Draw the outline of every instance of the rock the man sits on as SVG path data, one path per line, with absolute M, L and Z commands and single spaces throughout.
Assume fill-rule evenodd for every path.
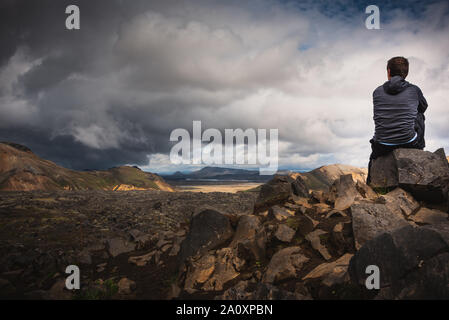
M 425 123 L 425 118 L 424 113 L 428 106 L 427 102 L 422 92 L 419 87 L 406 81 L 409 69 L 409 63 L 407 59 L 403 57 L 392 57 L 387 64 L 387 71 L 388 81 L 374 90 L 373 94 L 373 98 L 375 130 L 374 136 L 370 141 L 372 150 L 368 167 L 367 185 L 371 181 L 370 172 L 372 160 L 387 154 L 397 148 L 409 148 L 424 149 L 425 145 L 424 135 Z

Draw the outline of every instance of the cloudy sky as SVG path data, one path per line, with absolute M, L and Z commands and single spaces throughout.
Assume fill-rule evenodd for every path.
M 370 151 L 369 140 L 373 136 L 372 103 L 371 96 L 374 89 L 386 80 L 386 61 L 393 56 L 406 56 L 410 62 L 409 81 L 420 86 L 429 103 L 426 124 L 427 150 L 433 151 L 439 147 L 449 148 L 449 5 L 447 1 L 285 1 L 266 0 L 234 1 L 142 1 L 100 0 L 78 1 L 23 1 L 1 0 L 0 8 L 0 139 L 25 144 L 40 156 L 72 169 L 102 169 L 118 165 L 133 164 L 152 172 L 167 172 L 194 168 L 186 165 L 177 166 L 170 163 L 170 133 L 176 128 L 192 129 L 192 121 L 201 120 L 204 129 L 249 128 L 279 128 L 279 166 L 284 169 L 311 169 L 325 164 L 338 163 L 366 166 Z M 70 4 L 78 5 L 81 12 L 81 29 L 69 31 L 65 27 L 65 8 Z M 381 30 L 365 29 L 365 7 L 371 4 L 379 5 Z

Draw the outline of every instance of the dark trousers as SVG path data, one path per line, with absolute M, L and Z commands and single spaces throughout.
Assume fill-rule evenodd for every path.
M 425 118 L 423 113 L 419 113 L 415 123 L 415 129 L 417 133 L 417 138 L 413 141 L 409 143 L 391 146 L 384 145 L 377 142 L 372 139 L 370 140 L 372 152 L 369 159 L 368 169 L 367 184 L 369 185 L 371 181 L 371 168 L 372 160 L 382 156 L 386 155 L 391 152 L 395 149 L 402 148 L 411 148 L 423 150 L 425 146 L 424 133 L 425 126 L 424 123 Z

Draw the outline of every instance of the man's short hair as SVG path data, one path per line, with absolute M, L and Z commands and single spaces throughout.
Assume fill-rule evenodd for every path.
M 407 59 L 403 57 L 393 57 L 388 61 L 387 65 L 387 69 L 390 69 L 390 75 L 391 77 L 396 76 L 400 76 L 404 79 L 407 77 L 409 69 L 409 63 Z

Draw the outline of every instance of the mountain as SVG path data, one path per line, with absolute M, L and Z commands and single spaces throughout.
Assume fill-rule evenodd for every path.
M 274 176 L 260 175 L 258 170 L 250 170 L 230 168 L 212 167 L 208 166 L 196 171 L 190 173 L 186 173 L 176 172 L 172 175 L 168 175 L 162 176 L 167 180 L 200 180 L 204 179 L 225 180 L 243 180 L 260 181 L 264 182 L 269 180 Z
M 0 142 L 0 191 L 19 191 L 42 190 L 50 191 L 63 190 L 145 190 L 150 189 L 168 191 L 173 191 L 172 187 L 156 174 L 145 172 L 136 167 L 123 166 L 111 168 L 103 171 L 77 171 L 64 168 L 50 161 L 41 158 L 35 154 L 25 146 L 8 142 Z

